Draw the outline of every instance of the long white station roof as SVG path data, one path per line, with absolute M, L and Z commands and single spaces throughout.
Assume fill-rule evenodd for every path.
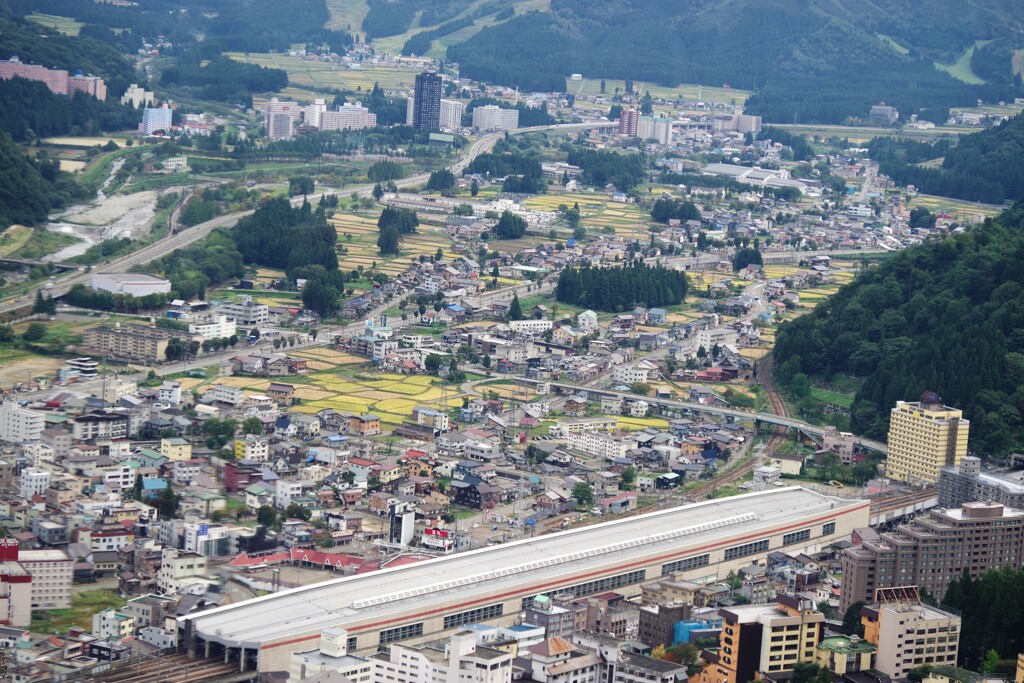
M 658 554 L 679 553 L 711 543 L 736 538 L 737 542 L 760 538 L 811 523 L 821 523 L 864 502 L 829 497 L 801 488 L 781 488 L 698 503 L 425 561 L 361 575 L 350 576 L 277 593 L 179 618 L 179 623 L 192 621 L 198 637 L 230 647 L 258 648 L 261 644 L 328 628 L 371 623 L 383 625 L 413 609 L 424 610 L 494 596 L 496 602 L 518 589 L 539 593 L 567 578 L 595 576 L 608 567 L 626 565 L 634 569 L 644 567 L 644 557 L 656 562 Z

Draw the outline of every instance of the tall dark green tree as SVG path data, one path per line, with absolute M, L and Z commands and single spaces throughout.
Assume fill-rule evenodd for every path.
M 380 234 L 377 241 L 377 245 L 382 256 L 397 256 L 400 252 L 400 236 L 398 230 L 392 226 L 384 229 Z
M 508 318 L 510 321 L 517 320 L 524 320 L 526 317 L 523 312 L 517 293 L 515 293 L 508 312 Z

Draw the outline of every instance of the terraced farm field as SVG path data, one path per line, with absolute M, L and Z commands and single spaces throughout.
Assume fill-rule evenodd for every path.
M 343 269 L 352 270 L 361 265 L 366 271 L 376 263 L 377 270 L 392 276 L 403 272 L 411 259 L 417 258 L 421 255 L 433 256 L 439 247 L 446 253 L 452 242 L 446 234 L 429 226 L 421 225 L 417 234 L 403 236 L 400 256 L 383 258 L 376 244 L 379 234 L 377 226 L 377 216 L 369 216 L 344 213 L 340 213 L 330 220 L 338 234 L 338 244 L 349 250 L 347 255 L 340 257 Z M 352 236 L 350 240 L 345 234 Z
M 640 239 L 647 239 L 647 226 L 652 224 L 649 214 L 635 204 L 612 202 L 610 198 L 602 193 L 554 193 L 530 197 L 525 202 L 526 208 L 544 211 L 556 211 L 561 204 L 571 207 L 578 202 L 582 216 L 581 224 L 592 232 L 597 232 L 606 227 L 612 227 L 617 235 L 623 236 L 638 235 Z
M 270 379 L 255 377 L 221 377 L 190 381 L 187 388 L 202 391 L 216 384 L 223 384 L 244 389 L 247 396 L 264 393 L 271 381 L 292 384 L 300 401 L 293 409 L 298 412 L 314 413 L 327 408 L 343 411 L 378 414 L 389 430 L 407 420 L 413 408 L 419 405 L 441 407 L 442 397 L 447 396 L 450 405 L 455 405 L 454 397 L 461 392 L 456 386 L 443 387 L 439 378 L 427 376 L 407 376 L 363 370 L 357 366 L 367 365 L 368 359 L 323 347 L 291 351 L 290 355 L 307 359 L 309 366 L 314 370 L 311 374 Z

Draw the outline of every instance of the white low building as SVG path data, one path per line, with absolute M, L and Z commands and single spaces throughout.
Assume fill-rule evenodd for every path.
M 639 447 L 636 439 L 626 436 L 622 436 L 612 433 L 600 431 L 583 431 L 585 432 L 572 433 L 568 435 L 567 444 L 569 448 L 609 460 L 623 456 L 630 450 Z
M 104 291 L 118 295 L 128 295 L 140 297 L 152 294 L 170 293 L 171 289 L 170 281 L 165 279 L 146 274 L 134 273 L 93 273 L 90 280 L 91 288 L 98 291 Z
M 232 405 L 239 405 L 244 399 L 244 393 L 243 389 L 221 384 L 217 384 L 203 396 L 216 402 L 225 403 Z
M 237 334 L 237 325 L 235 320 L 229 318 L 225 315 L 219 315 L 202 321 L 191 323 L 189 326 L 189 333 L 201 337 L 203 341 L 215 339 L 227 339 Z

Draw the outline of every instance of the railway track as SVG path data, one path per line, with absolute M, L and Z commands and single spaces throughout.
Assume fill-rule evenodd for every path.
M 191 658 L 181 652 L 162 656 L 155 656 L 146 660 L 116 665 L 108 671 L 87 675 L 79 679 L 70 679 L 91 683 L 195 683 L 219 681 L 238 678 L 238 662 L 225 663 L 221 660 Z
M 790 417 L 788 407 L 775 387 L 772 375 L 774 364 L 774 358 L 769 354 L 759 361 L 757 365 L 757 378 L 763 387 L 770 404 L 772 412 L 781 416 Z M 764 451 L 766 455 L 771 456 L 785 441 L 787 434 L 787 429 L 780 427 L 776 427 L 767 443 Z
M 938 489 L 934 486 L 930 486 L 919 490 L 907 493 L 895 495 L 872 503 L 871 508 L 871 513 L 884 513 L 903 508 L 910 505 L 930 499 L 938 495 Z

